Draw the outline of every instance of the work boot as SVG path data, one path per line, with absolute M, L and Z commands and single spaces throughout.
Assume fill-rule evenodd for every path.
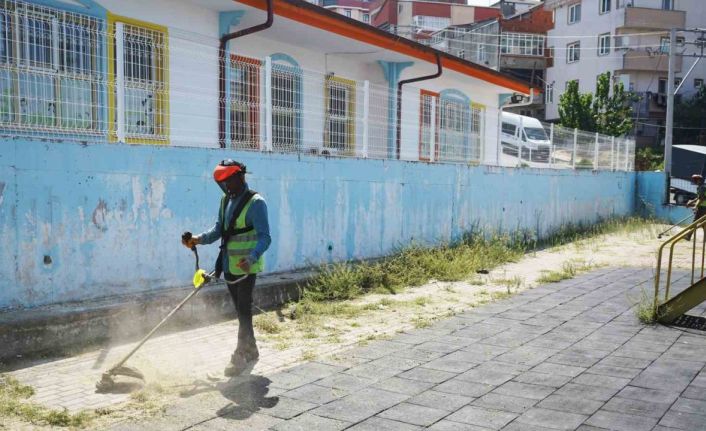
M 254 343 L 246 348 L 239 348 L 231 355 L 231 363 L 225 368 L 224 374 L 229 377 L 240 375 L 244 370 L 253 365 L 259 359 L 259 351 Z

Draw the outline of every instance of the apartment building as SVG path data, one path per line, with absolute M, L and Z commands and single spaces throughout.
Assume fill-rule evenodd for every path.
M 370 2 L 367 0 L 317 0 L 317 4 L 347 17 L 369 24 L 371 20 L 370 11 Z
M 658 146 L 662 140 L 665 117 L 668 68 L 669 32 L 671 28 L 690 28 L 703 27 L 706 22 L 706 9 L 702 0 L 546 0 L 545 7 L 554 13 L 554 28 L 548 34 L 548 46 L 554 57 L 554 65 L 547 70 L 546 111 L 546 120 L 557 120 L 559 98 L 570 80 L 578 80 L 580 92 L 594 92 L 598 74 L 609 71 L 615 80 L 622 82 L 626 88 L 636 93 L 640 100 L 634 104 L 635 133 L 638 146 Z M 696 47 L 684 42 L 694 42 L 695 35 L 684 33 L 677 38 L 676 82 L 680 83 L 696 59 L 683 56 L 694 52 Z M 693 70 L 681 87 L 677 97 L 689 97 L 702 86 L 706 75 L 706 63 L 700 63 Z

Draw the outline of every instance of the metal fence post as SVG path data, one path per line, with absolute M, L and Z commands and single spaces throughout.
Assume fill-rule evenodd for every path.
M 624 171 L 628 171 L 629 161 L 629 144 L 627 140 L 625 142 L 625 164 Z
M 369 81 L 365 79 L 363 89 L 364 92 L 363 97 L 363 137 L 362 135 L 363 142 L 363 146 L 362 155 L 364 158 L 368 158 L 369 144 Z
M 263 147 L 263 151 L 272 151 L 273 147 L 273 120 L 272 97 L 272 64 L 271 57 L 265 57 L 265 144 Z
M 436 97 L 431 97 L 430 129 L 429 150 L 429 158 L 430 162 L 435 162 L 436 126 Z
M 116 100 L 116 133 L 117 141 L 124 143 L 126 138 L 125 115 L 125 89 L 124 72 L 125 68 L 124 61 L 124 24 L 119 22 L 116 25 L 115 39 L 116 45 L 116 78 L 115 82 Z
M 554 123 L 550 123 L 550 163 L 552 166 L 555 162 L 554 155 L 555 151 L 554 134 Z
M 611 136 L 611 171 L 615 171 L 615 136 Z
M 576 127 L 574 130 L 573 148 L 572 157 L 572 168 L 576 169 L 575 168 L 576 166 L 577 148 L 578 134 L 578 130 Z
M 593 168 L 594 170 L 598 170 L 599 164 L 598 166 L 599 148 L 599 133 L 597 132 L 595 133 L 594 152 L 594 159 Z

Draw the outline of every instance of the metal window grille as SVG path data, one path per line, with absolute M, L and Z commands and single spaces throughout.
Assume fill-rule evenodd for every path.
M 429 92 L 420 92 L 420 132 L 419 159 L 427 161 L 432 160 L 432 147 L 434 152 L 434 159 L 438 158 L 439 120 L 439 99 L 438 94 Z
M 464 161 L 469 127 L 469 106 L 464 102 L 456 100 L 442 98 L 440 102 L 441 106 L 440 115 L 440 152 L 439 159 L 446 161 Z
M 354 81 L 347 80 L 336 77 L 327 77 L 325 90 L 326 94 L 326 127 L 324 139 L 324 147 L 330 150 L 336 150 L 337 152 L 352 153 L 354 149 L 355 139 L 355 90 L 356 86 Z
M 100 121 L 101 100 L 99 95 L 104 85 L 103 75 L 100 69 L 100 59 L 103 37 L 104 22 L 96 18 L 19 1 L 1 0 L 0 5 L 0 129 L 12 130 L 31 135 L 43 135 L 51 133 L 78 134 L 85 137 L 101 134 L 105 131 L 105 124 Z
M 123 44 L 124 109 L 125 120 L 124 129 L 126 138 L 154 140 L 166 140 L 167 136 L 166 124 L 168 91 L 166 80 L 166 42 L 164 33 L 157 30 L 127 24 L 123 24 L 123 39 L 116 42 Z
M 301 75 L 293 67 L 274 65 L 272 69 L 271 89 L 272 95 L 272 142 L 273 150 L 283 152 L 296 152 L 300 149 L 301 110 L 300 103 Z
M 486 109 L 483 105 L 472 104 L 471 109 L 470 148 L 469 157 L 470 161 L 477 162 L 481 162 L 483 143 L 485 113 Z
M 231 146 L 237 149 L 260 150 L 260 134 L 259 130 L 260 116 L 260 77 L 262 69 L 260 61 L 241 57 L 232 57 L 230 67 L 230 132 Z

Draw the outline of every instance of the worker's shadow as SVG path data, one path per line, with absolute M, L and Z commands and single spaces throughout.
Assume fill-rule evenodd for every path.
M 240 420 L 246 419 L 256 412 L 263 408 L 267 409 L 275 407 L 279 401 L 279 397 L 267 397 L 271 380 L 263 376 L 247 374 L 225 381 L 218 381 L 214 382 L 198 380 L 193 383 L 193 387 L 180 393 L 183 398 L 191 397 L 206 392 L 219 391 L 224 397 L 233 403 L 219 409 L 216 414 L 220 417 L 231 419 Z

